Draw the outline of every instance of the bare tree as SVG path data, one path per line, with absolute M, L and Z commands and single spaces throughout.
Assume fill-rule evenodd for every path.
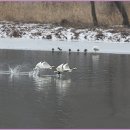
M 116 1 L 114 2 L 116 6 L 121 14 L 123 19 L 123 23 L 121 24 L 125 25 L 129 25 L 129 21 L 127 13 L 123 4 L 121 1 Z
M 96 14 L 95 6 L 95 2 L 94 1 L 90 1 L 91 3 L 91 15 L 92 13 L 93 22 L 94 26 L 98 26 L 98 22 Z

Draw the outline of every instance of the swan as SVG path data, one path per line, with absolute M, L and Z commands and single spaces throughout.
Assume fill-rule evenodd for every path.
M 46 61 L 42 62 L 37 63 L 37 64 L 34 69 L 52 69 L 54 66 L 49 65 Z
M 63 68 L 64 72 L 72 72 L 72 70 L 76 70 L 78 68 L 74 67 L 76 68 L 70 68 L 68 64 L 69 63 L 67 63 L 63 65 Z
M 38 63 L 37 63 L 35 67 L 35 69 L 40 68 L 38 69 L 42 68 L 42 61 Z
M 63 64 L 62 64 L 57 67 L 56 69 L 57 70 L 53 72 L 57 72 L 57 73 L 59 76 L 60 78 L 60 74 L 64 72 L 72 72 L 72 70 L 76 70 L 78 68 L 74 67 L 76 68 L 70 68 L 68 64 L 69 63 Z
M 56 66 L 52 66 L 50 65 L 45 61 L 41 64 L 43 65 L 43 69 L 51 69 L 55 67 Z
M 65 64 L 62 64 L 57 67 L 55 72 L 64 72 L 63 65 Z
M 33 70 L 33 75 L 37 76 L 38 75 L 39 75 L 41 69 L 51 69 L 56 66 L 53 66 L 49 65 L 46 61 L 42 62 L 42 61 L 38 63 L 37 63 L 34 69 Z

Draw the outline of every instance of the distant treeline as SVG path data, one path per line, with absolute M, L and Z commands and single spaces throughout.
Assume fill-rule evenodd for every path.
M 83 26 L 91 26 L 96 25 L 94 26 L 102 25 L 106 26 L 107 25 L 123 25 L 121 24 L 127 25 L 129 24 L 130 14 L 130 2 L 117 2 L 111 1 L 113 2 L 0 2 L 0 20 L 14 21 L 21 22 L 32 22 L 37 23 L 35 22 L 46 23 L 52 23 L 59 24 L 67 26 L 75 26 L 79 27 Z

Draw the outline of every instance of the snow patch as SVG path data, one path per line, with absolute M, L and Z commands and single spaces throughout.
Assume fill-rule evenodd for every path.
M 89 28 L 84 29 L 66 28 L 61 26 L 57 26 L 52 24 L 30 24 L 21 23 L 7 22 L 3 21 L 5 22 L 0 22 L 0 37 L 3 38 L 11 38 L 9 37 L 19 38 L 38 39 L 48 39 L 52 40 L 73 41 L 77 40 L 78 41 L 89 41 L 96 42 L 94 41 L 107 42 L 130 42 L 130 30 L 128 31 L 115 31 L 113 27 L 113 29 L 107 29 L 97 28 L 93 29 Z
M 48 51 L 52 51 L 52 48 L 54 48 L 54 54 L 55 52 L 55 51 L 59 51 L 58 48 L 58 47 L 62 49 L 62 51 L 69 53 L 69 49 L 71 49 L 72 52 L 77 52 L 77 49 L 79 49 L 79 53 L 85 51 L 85 49 L 87 49 L 87 53 L 95 53 L 94 47 L 96 46 L 99 49 L 95 52 L 98 53 L 107 53 L 124 54 L 130 54 L 130 45 L 129 43 L 111 42 L 97 42 L 79 41 L 55 41 L 39 39 L 35 39 L 19 38 L 1 38 L 0 41 L 0 49 L 5 49 L 22 50 L 31 50 Z

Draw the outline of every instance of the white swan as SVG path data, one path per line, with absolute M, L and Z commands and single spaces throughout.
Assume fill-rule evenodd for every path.
M 76 67 L 71 69 L 68 64 L 69 63 L 63 64 L 62 64 L 57 67 L 56 69 L 57 70 L 53 72 L 56 72 L 59 76 L 60 78 L 60 74 L 64 72 L 72 72 L 72 70 L 76 70 L 77 68 Z
M 38 62 L 40 63 L 37 63 L 34 69 L 41 68 L 42 68 L 42 62 Z
M 66 72 L 72 72 L 72 70 L 76 70 L 78 68 L 74 67 L 76 68 L 70 68 L 68 64 L 69 63 L 67 63 L 63 65 L 63 70 Z
M 33 75 L 35 76 L 39 75 L 40 71 L 40 70 L 44 69 L 42 70 L 47 69 L 45 70 L 49 69 L 51 69 L 56 66 L 53 66 L 49 65 L 46 61 L 42 62 L 42 61 L 38 63 L 37 63 L 34 69 L 33 70 Z
M 52 69 L 54 66 L 49 65 L 46 61 L 42 62 L 37 63 L 37 64 L 34 69 Z
M 65 64 L 62 64 L 57 67 L 55 72 L 64 72 L 63 65 Z
M 43 69 L 51 69 L 56 66 L 52 66 L 50 65 L 45 61 L 42 63 Z

